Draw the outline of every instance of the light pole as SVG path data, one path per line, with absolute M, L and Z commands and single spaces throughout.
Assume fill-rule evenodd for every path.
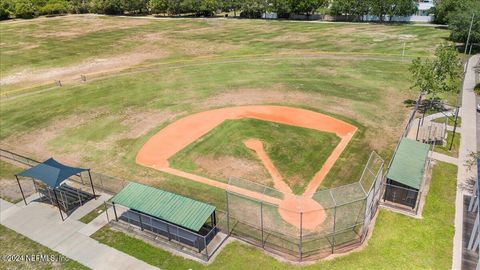
M 470 39 L 471 32 L 473 25 L 475 14 L 476 13 L 472 13 L 472 17 L 470 25 L 468 34 L 467 41 L 465 45 L 464 55 L 465 54 L 467 53 L 467 50 Z

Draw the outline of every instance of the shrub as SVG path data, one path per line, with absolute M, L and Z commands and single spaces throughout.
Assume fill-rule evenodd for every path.
M 54 14 L 63 14 L 67 13 L 68 9 L 68 4 L 66 1 L 62 0 L 49 0 L 46 4 L 46 5 L 41 8 L 40 11 L 43 14 L 53 15 Z
M 478 95 L 480 95 L 480 83 L 476 85 L 474 89 L 474 92 Z
M 38 10 L 36 5 L 32 1 L 26 0 L 17 0 L 14 7 L 15 9 L 15 16 L 19 18 L 29 19 L 35 17 L 37 14 Z

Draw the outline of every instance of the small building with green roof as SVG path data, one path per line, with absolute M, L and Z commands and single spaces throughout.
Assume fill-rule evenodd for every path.
M 387 184 L 385 192 L 384 199 L 396 203 L 411 207 L 412 209 L 416 207 L 419 193 L 422 189 L 424 177 L 428 162 L 428 154 L 431 146 L 411 139 L 403 138 L 398 147 L 386 176 L 387 180 Z
M 112 201 L 116 222 L 125 222 L 138 228 L 168 239 L 168 241 L 173 241 L 198 249 L 198 252 L 206 252 L 208 257 L 207 247 L 210 241 L 214 238 L 218 231 L 216 224 L 215 206 L 201 202 L 176 194 L 149 186 L 133 182 L 131 182 L 112 198 Z M 119 205 L 123 206 L 120 212 Z

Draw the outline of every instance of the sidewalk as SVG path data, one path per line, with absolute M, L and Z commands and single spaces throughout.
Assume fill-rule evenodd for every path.
M 443 154 L 432 151 L 430 151 L 431 156 L 430 156 L 432 159 L 448 163 L 453 164 L 458 166 L 458 159 L 454 157 L 453 157 Z
M 474 170 L 468 171 L 464 165 L 468 159 L 469 153 L 477 151 L 476 141 L 476 98 L 473 89 L 475 85 L 475 73 L 473 69 L 474 65 L 478 62 L 480 55 L 476 55 L 470 58 L 468 69 L 465 75 L 462 98 L 462 107 L 460 111 L 460 115 L 462 118 L 462 134 L 459 151 L 457 181 L 457 190 L 455 203 L 456 207 L 455 216 L 455 231 L 453 247 L 453 252 L 452 269 L 461 269 L 462 261 L 462 249 L 463 213 L 463 201 L 464 195 L 468 195 L 468 191 L 463 187 L 467 185 L 467 180 L 476 177 L 476 171 Z
M 102 244 L 88 236 L 97 229 L 101 228 L 101 225 L 106 223 L 106 218 L 103 214 L 98 217 L 92 225 L 83 223 L 70 217 L 62 222 L 57 208 L 48 204 L 34 201 L 25 206 L 22 202 L 14 205 L 0 199 L 0 223 L 9 228 L 82 264 L 92 269 L 158 269 L 146 263 L 108 246 Z

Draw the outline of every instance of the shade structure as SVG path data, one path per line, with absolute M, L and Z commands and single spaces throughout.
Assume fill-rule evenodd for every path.
M 401 141 L 390 168 L 387 175 L 387 178 L 410 187 L 419 190 L 421 186 L 427 160 L 428 154 L 430 147 L 429 145 L 405 138 L 404 137 Z
M 193 231 L 198 232 L 215 210 L 215 206 L 201 202 L 179 195 L 134 182 L 131 182 L 112 198 L 112 203 L 122 205 L 136 211 L 141 212 Z
M 65 180 L 72 176 L 88 170 L 88 169 L 67 166 L 58 162 L 52 158 L 51 158 L 41 163 L 18 174 L 18 176 L 29 177 L 39 180 L 43 182 L 52 188 L 56 188 L 60 186 Z

